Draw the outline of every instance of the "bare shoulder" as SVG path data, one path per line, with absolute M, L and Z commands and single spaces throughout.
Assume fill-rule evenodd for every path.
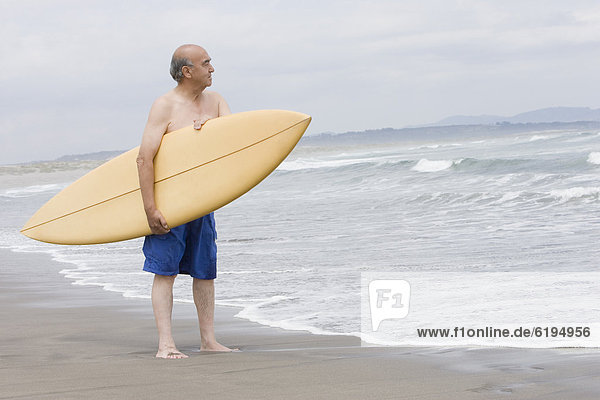
M 222 116 L 226 115 L 231 114 L 231 112 L 227 103 L 223 97 L 218 93 L 214 91 L 205 91 L 206 94 L 209 98 L 212 104 L 217 105 L 218 109 L 218 116 Z
M 157 141 L 159 142 L 163 135 L 167 132 L 170 122 L 172 114 L 174 100 L 172 92 L 169 92 L 157 98 L 153 103 L 149 113 L 147 122 L 144 131 L 142 143 L 150 141 L 153 145 Z
M 151 113 L 157 113 L 162 114 L 166 112 L 170 112 L 173 107 L 174 102 L 176 101 L 176 96 L 171 91 L 157 98 L 154 102 L 151 109 Z
M 209 91 L 205 90 L 204 93 L 207 97 L 207 98 L 216 103 L 217 103 L 224 100 L 224 99 L 218 92 L 214 91 Z
M 153 103 L 148 116 L 148 121 L 146 127 L 146 131 L 150 131 L 153 136 L 158 134 L 159 131 L 161 136 L 166 133 L 171 122 L 174 105 L 176 101 L 176 97 L 171 91 L 157 98 Z

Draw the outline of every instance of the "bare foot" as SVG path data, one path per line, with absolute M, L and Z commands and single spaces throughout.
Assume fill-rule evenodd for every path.
M 229 348 L 225 346 L 224 346 L 217 342 L 213 342 L 213 343 L 202 344 L 200 351 L 204 351 L 223 352 L 236 352 L 241 351 L 237 348 Z
M 188 356 L 180 352 L 175 348 L 168 348 L 170 349 L 159 350 L 156 355 L 157 358 L 170 359 L 181 359 L 188 358 Z

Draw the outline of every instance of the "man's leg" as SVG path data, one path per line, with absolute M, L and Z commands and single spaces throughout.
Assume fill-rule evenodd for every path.
M 231 349 L 218 343 L 215 338 L 214 329 L 214 308 L 215 304 L 214 297 L 214 280 L 206 280 L 193 278 L 193 294 L 194 300 L 197 310 L 201 336 L 201 351 L 233 351 L 238 349 Z
M 173 287 L 175 276 L 167 276 L 155 274 L 152 292 L 152 303 L 159 335 L 159 348 L 156 357 L 163 358 L 187 358 L 188 356 L 179 352 L 176 347 L 172 336 L 171 325 L 173 302 Z

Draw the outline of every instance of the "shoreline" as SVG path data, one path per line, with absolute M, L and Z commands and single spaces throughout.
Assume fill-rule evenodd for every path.
M 19 253 L 0 248 L 0 296 L 3 306 L 0 311 L 4 329 L 0 332 L 0 398 L 127 398 L 131 397 L 160 398 L 169 395 L 185 398 L 202 394 L 217 399 L 313 398 L 344 399 L 358 398 L 481 399 L 508 395 L 512 399 L 556 399 L 576 396 L 580 399 L 597 398 L 600 393 L 598 375 L 600 356 L 589 352 L 571 351 L 571 355 L 548 350 L 495 348 L 490 349 L 382 347 L 361 347 L 360 338 L 340 335 L 317 335 L 302 331 L 287 331 L 233 317 L 238 308 L 218 306 L 215 313 L 216 336 L 224 345 L 241 347 L 242 353 L 199 353 L 199 334 L 193 304 L 177 302 L 174 307 L 173 330 L 179 349 L 191 357 L 185 360 L 158 360 L 154 358 L 157 340 L 151 305 L 148 299 L 127 298 L 99 287 L 75 285 L 58 272 L 65 267 L 42 253 Z

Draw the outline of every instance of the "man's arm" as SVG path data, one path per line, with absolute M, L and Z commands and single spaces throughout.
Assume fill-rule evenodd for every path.
M 151 108 L 146 126 L 143 135 L 137 159 L 140 188 L 145 210 L 147 217 L 149 226 L 153 234 L 166 234 L 170 229 L 162 213 L 157 209 L 154 196 L 154 166 L 153 161 L 169 123 L 169 107 L 164 99 L 158 98 Z
M 217 97 L 218 101 L 218 103 L 219 117 L 231 114 L 230 108 L 225 100 L 220 94 L 216 93 L 215 93 Z

